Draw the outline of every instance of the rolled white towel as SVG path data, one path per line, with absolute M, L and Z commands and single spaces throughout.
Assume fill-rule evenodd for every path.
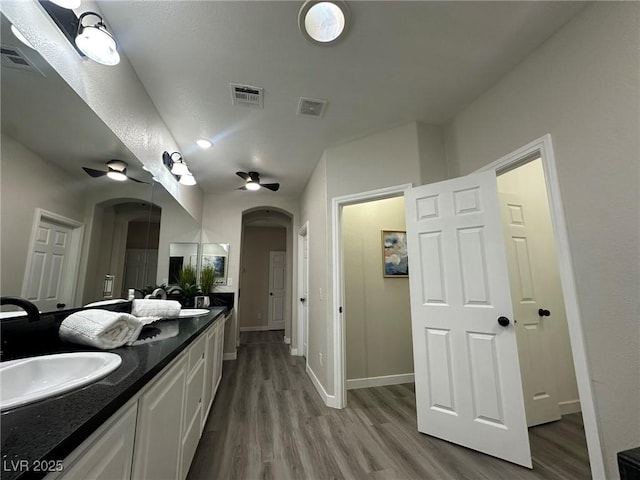
M 178 318 L 181 309 L 181 305 L 178 301 L 172 300 L 144 299 L 134 299 L 132 307 L 132 315 L 139 317 L 151 317 L 149 316 L 164 318 Z
M 89 309 L 74 313 L 65 318 L 59 327 L 59 336 L 63 341 L 96 347 L 102 349 L 110 349 L 117 348 L 127 343 L 137 339 L 143 326 L 142 322 L 134 316 L 129 314 L 98 309 Z

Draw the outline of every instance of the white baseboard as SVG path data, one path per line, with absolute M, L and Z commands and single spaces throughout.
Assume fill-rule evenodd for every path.
M 560 410 L 560 415 L 564 415 L 582 412 L 581 411 L 580 399 L 565 401 L 558 403 Z
M 271 328 L 267 326 L 250 326 L 248 327 L 240 327 L 240 332 L 257 331 L 264 331 L 279 330 L 283 330 L 284 327 L 275 327 Z
M 384 386 L 408 383 L 414 383 L 414 373 L 408 374 L 400 374 L 384 376 L 364 378 L 354 379 L 346 381 L 347 390 L 354 389 L 374 387 Z
M 329 395 L 324 388 L 313 371 L 307 362 L 306 371 L 312 382 L 317 391 L 325 404 L 329 407 L 336 408 L 341 408 L 337 404 L 335 395 Z
M 224 353 L 223 356 L 223 360 L 236 360 L 237 358 L 237 352 L 232 352 L 234 353 Z
M 287 344 L 291 344 L 291 339 L 289 337 L 285 336 L 284 337 L 284 343 Z
M 298 356 L 298 352 L 297 348 L 291 348 L 290 351 L 290 355 L 293 356 Z

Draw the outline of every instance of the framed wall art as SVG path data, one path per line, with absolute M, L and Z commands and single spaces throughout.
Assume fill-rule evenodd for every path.
M 406 238 L 406 231 L 388 230 L 382 230 L 383 275 L 385 277 L 408 277 L 408 262 Z

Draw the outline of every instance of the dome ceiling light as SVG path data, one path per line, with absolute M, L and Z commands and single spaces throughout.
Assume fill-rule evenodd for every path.
M 329 1 L 307 0 L 302 6 L 299 12 L 298 21 L 301 33 L 311 42 L 318 45 L 333 45 L 343 38 L 350 24 L 350 11 L 345 1 L 337 0 Z

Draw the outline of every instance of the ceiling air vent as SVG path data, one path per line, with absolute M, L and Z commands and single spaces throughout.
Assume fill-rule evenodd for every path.
M 320 118 L 324 115 L 328 101 L 301 97 L 299 102 L 297 114 L 301 115 L 305 115 Z
M 232 100 L 233 105 L 248 105 L 263 108 L 263 88 L 237 84 L 230 84 Z
M 22 53 L 17 47 L 9 47 L 4 45 L 0 45 L 1 53 L 1 65 L 4 67 L 22 70 L 32 71 L 41 73 Z

